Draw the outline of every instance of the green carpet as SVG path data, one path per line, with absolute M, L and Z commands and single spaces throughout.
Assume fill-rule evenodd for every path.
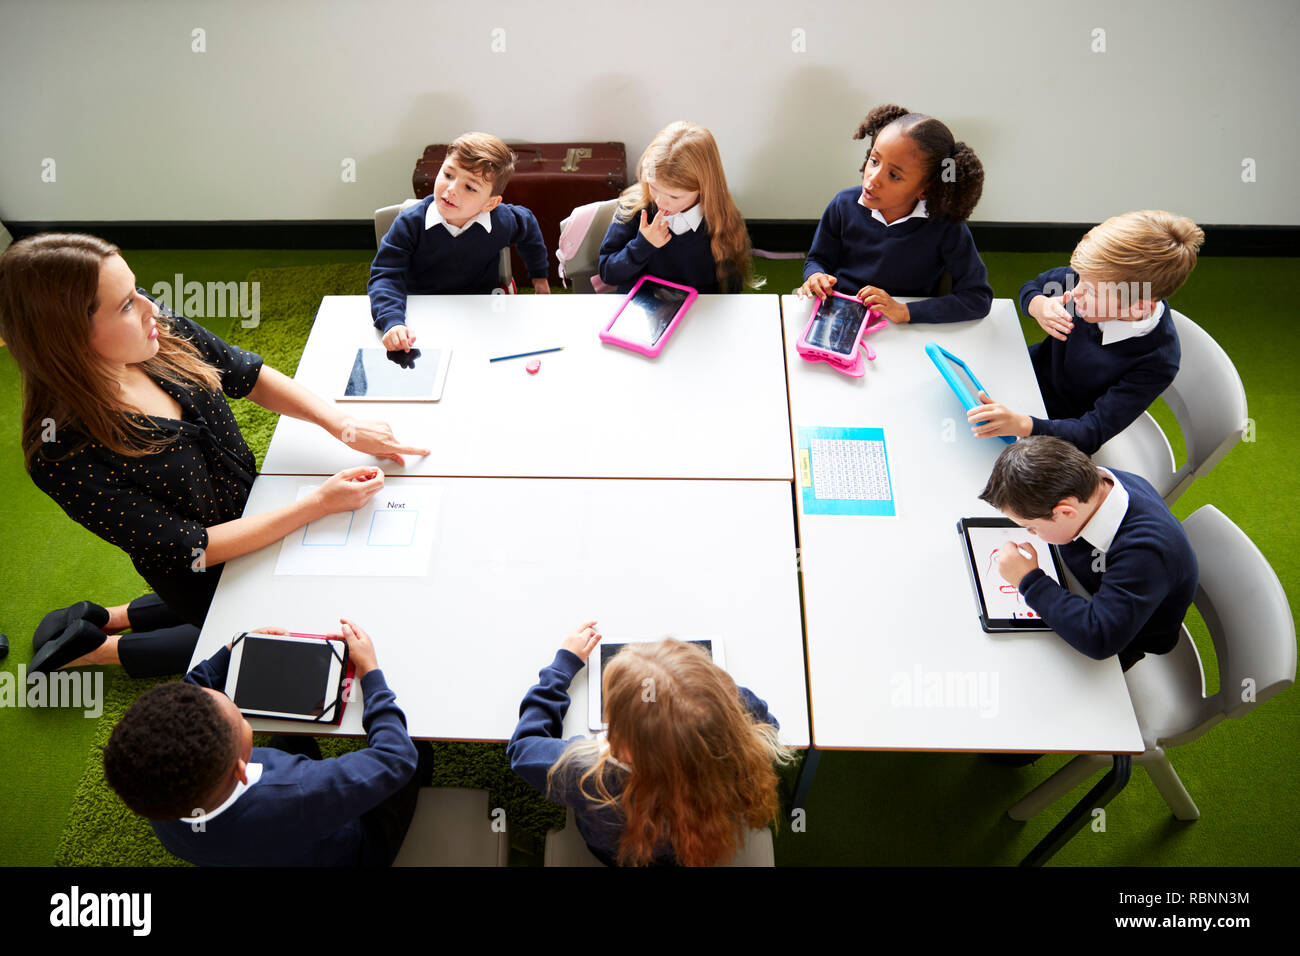
M 824 754 L 800 833 L 783 826 L 776 842 L 780 864 L 1002 864 L 1014 862 L 1051 828 L 1068 802 L 1064 800 L 1026 825 L 1008 820 L 1005 809 L 1067 759 L 1055 755 L 1021 771 L 997 767 L 970 755 L 832 752 Z M 1171 760 L 1204 814 L 1194 825 L 1174 822 L 1143 770 L 1137 769 L 1125 791 L 1109 806 L 1105 832 L 1084 831 L 1055 858 L 1060 865 L 1272 865 L 1300 863 L 1300 797 L 1293 787 L 1300 765 L 1300 699 L 1292 689 L 1245 719 L 1219 726 L 1199 741 L 1172 751 Z M 1212 475 L 1195 483 L 1174 510 L 1181 518 L 1211 500 L 1246 531 L 1269 559 L 1295 605 L 1300 589 L 1300 534 L 1291 504 L 1297 483 L 1288 455 L 1300 434 L 1293 417 L 1300 391 L 1284 364 L 1300 351 L 1300 331 L 1273 290 L 1290 288 L 1300 276 L 1297 260 L 1204 259 L 1172 303 L 1212 333 L 1234 360 L 1246 387 L 1257 439 L 1234 450 Z M 143 822 L 128 813 L 104 786 L 99 751 L 116 718 L 151 681 L 133 681 L 108 668 L 106 709 L 98 722 L 66 710 L 0 709 L 0 735 L 19 744 L 0 752 L 0 803 L 24 823 L 0 831 L 0 863 L 8 865 L 173 863 Z M 72 523 L 27 479 L 18 450 L 19 377 L 7 351 L 0 358 L 0 523 L 6 529 L 0 568 L 6 599 L 0 610 L 0 629 L 11 636 L 14 649 L 0 670 L 14 671 L 31 657 L 30 635 L 43 611 L 89 596 L 123 603 L 145 589 L 123 554 Z M 126 254 L 142 286 L 171 281 L 174 272 L 199 281 L 259 281 L 262 289 L 262 323 L 248 330 L 227 319 L 203 320 L 212 330 L 264 355 L 271 364 L 292 375 L 321 294 L 363 294 L 368 252 L 171 252 Z M 535 862 L 538 834 L 563 822 L 563 814 L 509 774 L 501 745 L 438 745 L 438 783 L 490 789 L 494 806 L 506 806 L 518 862 Z M 996 296 L 1013 298 L 1023 280 L 1066 259 L 1061 255 L 985 255 Z M 236 415 L 261 463 L 275 418 L 247 402 L 233 402 Z M 799 285 L 801 261 L 755 260 L 756 273 L 769 277 L 763 293 L 785 293 Z M 1196 627 L 1197 643 L 1211 670 L 1212 651 L 1202 627 Z M 1029 342 L 1043 335 L 1030 319 L 1024 323 Z M 1173 418 L 1158 406 L 1154 413 L 1168 430 Z M 326 748 L 355 747 L 357 741 L 330 741 Z

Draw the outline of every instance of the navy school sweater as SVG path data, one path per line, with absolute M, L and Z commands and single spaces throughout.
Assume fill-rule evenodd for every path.
M 1138 418 L 1172 382 L 1180 366 L 1180 346 L 1169 305 L 1166 301 L 1158 326 L 1143 336 L 1102 346 L 1102 333 L 1096 324 L 1077 319 L 1064 342 L 1049 335 L 1028 349 L 1048 418 L 1033 418 L 1033 435 L 1051 435 L 1070 442 L 1089 456 Z M 1078 284 L 1077 274 L 1067 266 L 1045 272 L 1021 286 L 1019 299 L 1022 311 L 1028 316 L 1028 304 L 1035 296 L 1053 292 L 1055 297 Z
M 150 821 L 160 841 L 173 855 L 202 866 L 385 866 L 391 861 L 378 858 L 377 847 L 362 828 L 360 817 L 405 786 L 417 769 L 417 752 L 406 731 L 405 719 L 379 668 L 361 678 L 364 701 L 363 724 L 368 736 L 368 747 L 334 759 L 316 760 L 268 748 L 253 748 L 251 762 L 262 764 L 262 775 L 234 803 L 196 832 L 195 825 L 182 821 Z M 226 647 L 191 670 L 184 680 L 200 687 L 224 688 L 231 652 Z
M 1182 527 L 1155 489 L 1139 476 L 1123 471 L 1111 471 L 1129 494 L 1129 506 L 1109 549 L 1102 555 L 1082 537 L 1058 549 L 1063 561 L 1091 597 L 1074 595 L 1035 567 L 1017 585 L 1024 599 L 1063 640 L 1088 657 L 1099 660 L 1118 655 L 1125 671 L 1148 653 L 1168 653 L 1177 644 L 1181 625 L 1197 588 L 1198 572 L 1196 557 Z
M 521 705 L 519 722 L 507 748 L 512 770 L 537 790 L 574 809 L 577 829 L 594 855 L 608 866 L 615 866 L 623 831 L 622 817 L 617 808 L 601 806 L 582 792 L 578 782 L 584 768 L 577 768 L 568 780 L 556 775 L 554 790 L 548 790 L 547 773 L 571 742 L 563 738 L 563 721 L 570 704 L 568 686 L 585 664 L 571 652 L 562 649 L 557 652 L 553 662 L 539 673 L 539 683 L 531 688 Z M 738 690 L 742 701 L 756 720 L 778 727 L 778 722 L 768 711 L 766 704 L 745 687 Z M 664 847 L 656 855 L 654 865 L 672 865 L 676 862 L 670 846 Z M 622 776 L 607 780 L 611 793 L 616 796 L 621 792 Z
M 599 275 L 604 282 L 617 286 L 619 294 L 626 294 L 641 276 L 646 275 L 692 287 L 702 294 L 742 291 L 740 282 L 729 278 L 725 288 L 719 287 L 707 221 L 703 221 L 695 230 L 673 235 L 664 246 L 657 248 L 640 234 L 640 213 L 623 223 L 616 218 L 611 222 L 599 251 Z M 648 219 L 653 220 L 658 208 L 652 203 L 646 209 Z
M 861 186 L 840 191 L 823 212 L 806 261 L 804 280 L 819 271 L 837 278 L 836 290 L 851 297 L 867 284 L 877 286 L 893 297 L 935 296 L 927 301 L 908 304 L 911 322 L 952 322 L 984 318 L 991 308 L 993 293 L 967 224 L 932 218 L 915 218 L 888 227 L 874 218 L 871 210 L 860 205 Z M 951 295 L 936 296 L 945 271 L 952 276 Z
M 531 279 L 547 277 L 547 252 L 537 221 L 528 208 L 502 203 L 490 212 L 492 227 L 490 234 L 479 224 L 471 224 L 455 238 L 441 224 L 426 230 L 424 217 L 435 196 L 431 196 L 401 212 L 384 238 L 372 265 L 368 287 L 373 323 L 381 333 L 405 322 L 406 296 L 413 294 L 490 294 L 499 284 L 499 254 L 504 247 L 517 246 Z

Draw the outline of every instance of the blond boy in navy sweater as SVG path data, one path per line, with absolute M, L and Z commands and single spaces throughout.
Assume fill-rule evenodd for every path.
M 1179 368 L 1180 346 L 1167 299 L 1181 286 L 1194 267 L 1205 234 L 1191 220 L 1162 211 L 1139 211 L 1111 218 L 1089 231 L 1073 252 L 1069 266 L 1050 270 L 1027 282 L 1020 291 L 1020 306 L 1049 336 L 1028 349 L 1047 413 L 1043 419 L 1014 411 L 980 393 L 982 404 L 970 410 L 968 420 L 976 437 L 1050 435 L 1064 439 L 1090 455 L 1139 417 L 1172 382 Z

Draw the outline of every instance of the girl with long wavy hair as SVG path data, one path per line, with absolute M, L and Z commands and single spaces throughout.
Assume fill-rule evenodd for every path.
M 526 781 L 555 800 L 573 808 L 578 829 L 594 855 L 608 865 L 665 865 L 712 866 L 727 863 L 743 847 L 749 831 L 775 823 L 780 812 L 775 764 L 791 761 L 791 752 L 778 743 L 777 724 L 764 703 L 746 688 L 741 688 L 696 645 L 671 639 L 626 645 L 603 668 L 603 698 L 608 731 L 607 738 L 562 740 L 563 719 L 569 704 L 567 688 L 600 640 L 594 620 L 572 631 L 522 703 L 519 723 L 507 749 L 513 769 Z
M 659 133 L 645 150 L 637 166 L 638 181 L 624 190 L 599 252 L 599 277 L 625 294 L 643 274 L 690 286 L 702 293 L 741 292 L 750 281 L 750 243 L 745 223 L 729 191 L 716 141 L 707 129 L 688 122 L 674 122 Z

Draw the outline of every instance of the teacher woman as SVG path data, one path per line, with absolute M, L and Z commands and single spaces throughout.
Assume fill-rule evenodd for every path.
M 43 234 L 13 244 L 0 259 L 0 331 L 23 376 L 22 444 L 30 477 L 75 521 L 125 551 L 154 592 L 123 606 L 107 607 L 86 601 L 47 614 L 36 630 L 30 671 L 46 672 L 60 667 L 120 663 L 131 676 L 157 676 L 185 671 L 225 562 L 259 549 L 328 514 L 359 509 L 384 485 L 377 467 L 354 467 L 329 477 L 311 496 L 274 511 L 246 516 L 243 511 L 255 474 L 255 461 L 223 396 L 245 397 L 274 412 L 313 422 L 356 450 L 403 464 L 403 454 L 426 455 L 429 450 L 400 444 L 385 423 L 355 420 L 261 361 L 261 357 L 228 344 L 190 320 L 162 313 L 136 286 L 135 277 L 114 245 L 87 235 Z

